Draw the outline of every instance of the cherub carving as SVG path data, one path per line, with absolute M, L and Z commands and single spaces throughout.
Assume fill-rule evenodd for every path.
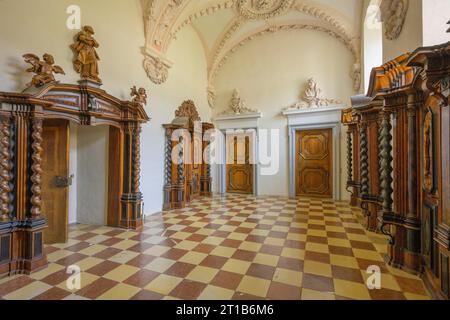
M 99 47 L 99 43 L 95 40 L 93 36 L 95 33 L 92 27 L 88 26 L 84 26 L 82 30 L 75 37 L 75 43 L 70 46 L 74 51 L 76 53 L 76 57 L 73 62 L 75 71 L 81 74 L 81 78 L 84 80 L 91 80 L 99 83 L 103 83 L 99 77 L 98 62 L 100 59 L 95 49 Z
M 55 81 L 54 73 L 61 74 L 65 74 L 64 70 L 59 66 L 54 65 L 54 59 L 52 55 L 46 53 L 43 56 L 43 61 L 40 60 L 39 57 L 34 54 L 27 54 L 23 55 L 25 62 L 31 64 L 32 67 L 25 71 L 36 74 L 33 77 L 31 82 L 27 84 L 27 87 L 37 86 L 41 86 Z
M 138 104 L 142 106 L 145 106 L 147 103 L 147 99 L 148 97 L 145 89 L 143 88 L 141 88 L 137 89 L 134 85 L 131 89 L 131 94 L 130 94 L 133 98 L 132 102 Z

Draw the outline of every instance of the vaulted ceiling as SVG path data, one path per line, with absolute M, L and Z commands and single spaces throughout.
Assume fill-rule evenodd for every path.
M 145 57 L 144 66 L 150 79 L 157 84 L 165 83 L 173 63 L 167 59 L 166 53 L 171 43 L 183 28 L 190 26 L 196 31 L 203 45 L 207 62 L 210 104 L 213 104 L 214 96 L 213 81 L 220 69 L 231 55 L 247 43 L 258 37 L 277 32 L 302 30 L 306 29 L 325 33 L 345 45 L 354 58 L 354 64 L 350 74 L 354 81 L 354 89 L 358 92 L 360 85 L 360 40 L 361 20 L 363 1 L 358 0 L 208 0 L 141 0 L 143 9 L 146 37 L 146 43 L 143 52 Z

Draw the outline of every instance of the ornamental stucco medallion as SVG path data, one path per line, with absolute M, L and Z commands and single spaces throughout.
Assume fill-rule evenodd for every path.
M 295 0 L 238 0 L 237 5 L 238 10 L 241 16 L 245 17 L 245 18 L 254 20 L 261 19 L 267 19 L 286 13 L 291 7 L 294 1 Z

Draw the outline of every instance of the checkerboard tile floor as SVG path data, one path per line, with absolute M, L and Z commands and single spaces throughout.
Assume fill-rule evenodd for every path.
M 278 197 L 258 197 L 235 195 L 195 200 L 188 208 L 147 217 L 142 233 L 106 227 L 79 225 L 71 227 L 68 244 L 46 246 L 49 263 L 48 268 L 28 276 L 21 275 L 0 280 L 0 299 L 182 299 L 234 300 L 245 299 L 327 300 L 342 299 L 430 299 L 420 279 L 404 272 L 390 267 L 383 262 L 382 255 L 386 250 L 386 240 L 384 236 L 366 232 L 360 222 L 360 212 L 344 203 L 327 200 L 307 199 L 292 200 Z M 377 265 L 381 270 L 381 290 L 369 290 L 366 285 L 367 267 Z M 69 290 L 65 284 L 69 276 L 66 271 L 71 264 L 81 267 L 81 290 Z

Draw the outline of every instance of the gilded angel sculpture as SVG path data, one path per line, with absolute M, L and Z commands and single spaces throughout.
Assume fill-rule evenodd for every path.
M 134 85 L 131 89 L 131 94 L 130 94 L 133 98 L 132 102 L 138 104 L 142 106 L 145 106 L 147 103 L 147 99 L 148 97 L 145 89 L 143 88 L 141 88 L 137 89 Z
M 75 71 L 81 74 L 81 78 L 84 80 L 91 80 L 99 83 L 103 83 L 99 77 L 98 62 L 100 59 L 95 49 L 99 47 L 99 43 L 95 40 L 93 36 L 95 33 L 92 27 L 88 26 L 84 26 L 80 32 L 75 36 L 75 43 L 70 46 L 74 51 L 76 53 L 76 57 L 73 62 Z
M 27 84 L 27 87 L 37 86 L 41 86 L 55 81 L 54 73 L 59 74 L 65 74 L 64 70 L 59 66 L 54 65 L 54 59 L 52 55 L 45 53 L 42 62 L 37 55 L 33 54 L 28 54 L 22 55 L 26 63 L 31 64 L 32 67 L 25 71 L 36 74 L 33 77 L 31 82 Z

